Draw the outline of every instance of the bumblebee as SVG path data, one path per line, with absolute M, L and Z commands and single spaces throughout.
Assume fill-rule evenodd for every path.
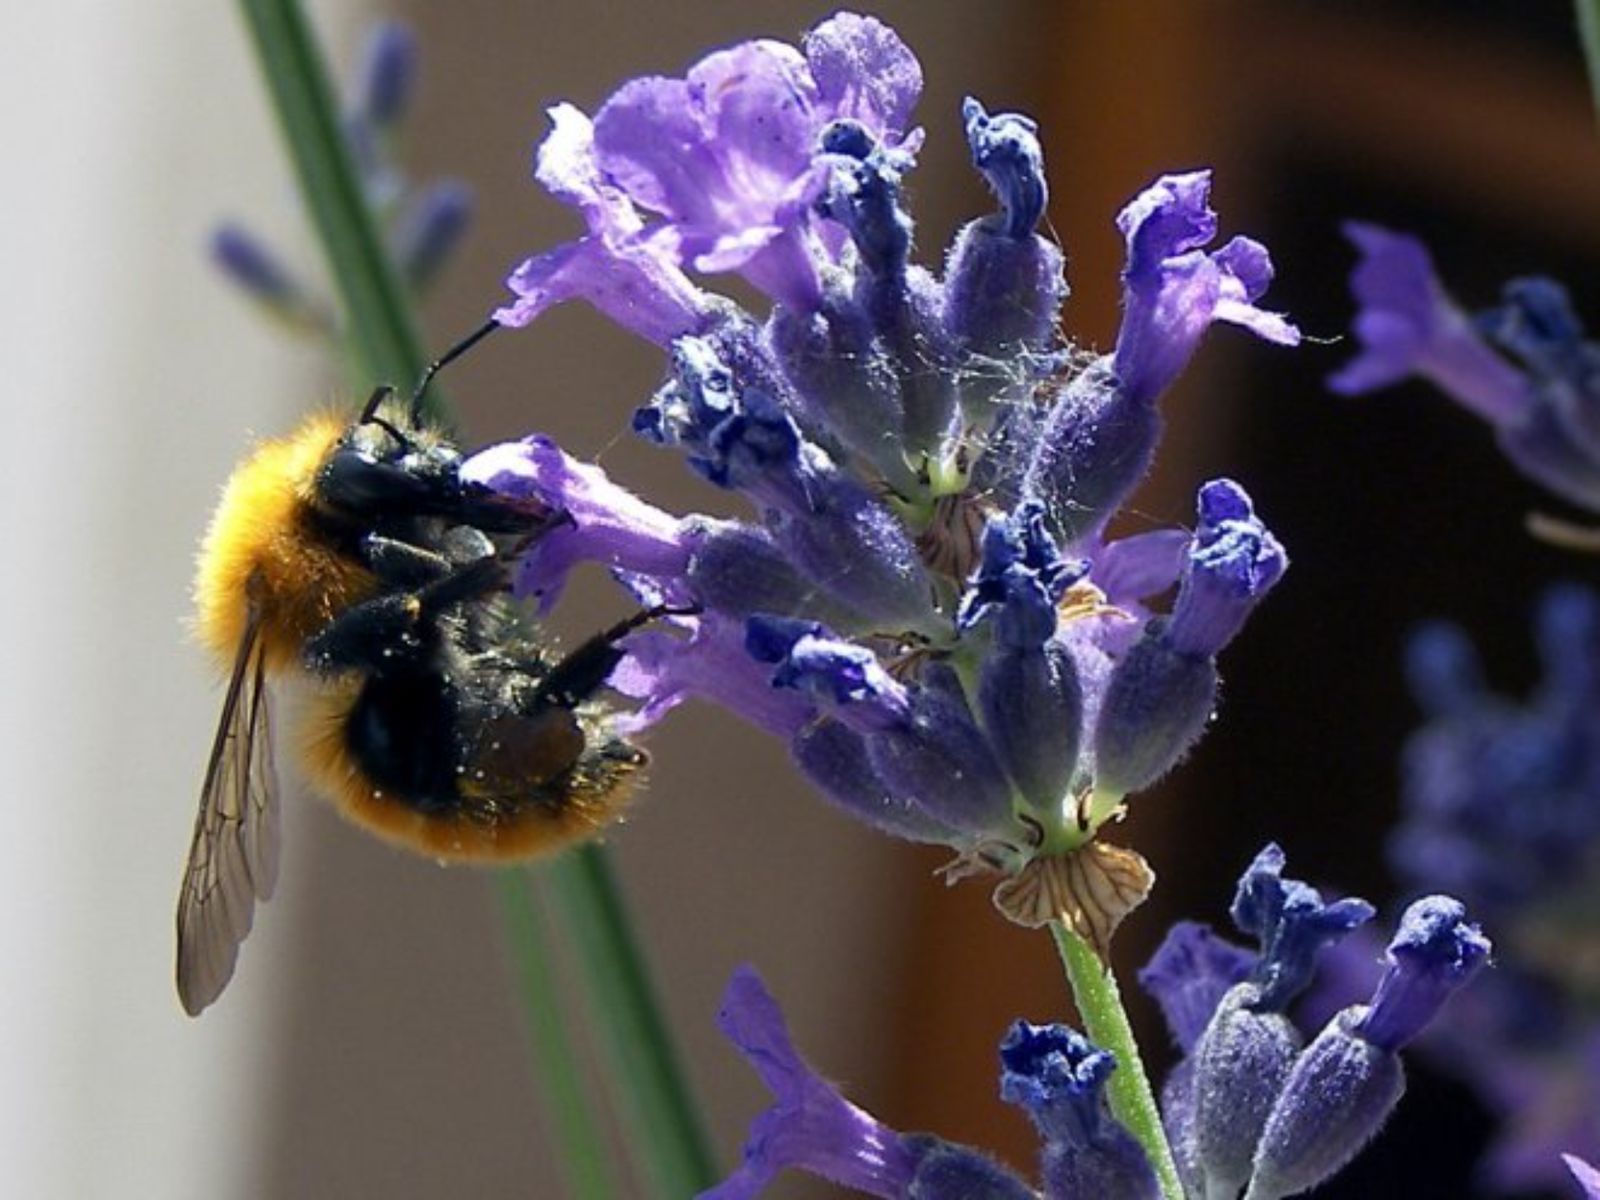
M 553 661 L 509 603 L 506 558 L 563 520 L 563 513 L 510 503 L 459 478 L 460 452 L 439 430 L 421 421 L 419 401 L 429 377 L 480 333 L 429 369 L 406 410 L 386 388 L 377 391 L 353 424 L 329 414 L 312 417 L 290 436 L 261 444 L 232 474 L 201 547 L 196 588 L 198 635 L 231 673 L 206 773 L 177 910 L 177 989 L 185 1011 L 195 1016 L 217 997 L 230 979 L 257 900 L 269 899 L 276 879 L 279 845 L 271 681 L 298 677 L 312 682 L 310 708 L 297 744 L 309 782 L 349 819 L 394 844 L 443 862 L 496 863 L 534 858 L 593 835 L 616 817 L 647 758 L 642 751 L 608 732 L 591 700 L 623 656 L 617 639 L 667 610 L 641 612 Z

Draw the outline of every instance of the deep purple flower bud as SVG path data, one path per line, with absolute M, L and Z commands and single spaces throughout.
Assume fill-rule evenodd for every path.
M 1101 529 L 1124 502 L 1149 468 L 1163 426 L 1158 409 L 1118 384 L 1110 357 L 1101 357 L 1082 369 L 1061 389 L 1041 426 L 1025 441 L 1030 454 L 1023 479 L 1022 494 L 1043 501 L 1060 539 L 1068 546 Z
M 699 1200 L 752 1200 L 785 1168 L 798 1167 L 842 1186 L 888 1200 L 905 1200 L 917 1168 L 917 1155 L 905 1139 L 853 1105 L 817 1075 L 795 1050 L 779 1007 L 753 969 L 742 966 L 731 978 L 718 1019 L 718 1027 L 760 1075 L 776 1102 L 753 1122 L 741 1166 L 723 1183 L 701 1194 Z
M 1263 1129 L 1305 1041 L 1293 1022 L 1281 1012 L 1257 1008 L 1258 988 L 1246 981 L 1227 991 L 1196 1047 L 1193 1059 L 1191 1130 L 1189 1136 L 1193 1159 L 1205 1183 L 1206 1196 L 1236 1197 L 1251 1175 L 1253 1158 Z
M 849 627 L 853 620 L 846 609 L 834 604 L 784 556 L 766 530 L 739 522 L 691 516 L 682 523 L 683 540 L 690 550 L 685 579 L 696 600 L 708 609 L 740 619 L 752 612 L 780 612 L 819 621 L 837 627 Z
M 471 219 L 473 204 L 472 190 L 459 180 L 434 181 L 409 197 L 389 236 L 393 254 L 410 286 L 419 290 L 429 284 L 457 246 Z
M 1369 1007 L 1355 1006 L 1336 1015 L 1297 1061 L 1267 1122 L 1257 1153 L 1248 1200 L 1274 1200 L 1316 1187 L 1341 1169 L 1380 1128 L 1404 1091 L 1404 1073 L 1396 1051 L 1419 1033 L 1449 996 L 1472 978 L 1488 959 L 1491 945 L 1476 926 L 1466 922 L 1464 906 L 1449 897 L 1433 896 L 1410 905 L 1389 948 L 1389 965 Z
M 1040 812 L 1057 813 L 1070 792 L 1077 767 L 1082 734 L 1084 699 L 1076 659 L 1063 644 L 1051 641 L 1027 650 L 999 647 L 986 656 L 981 669 L 978 698 L 982 719 L 991 747 L 1021 796 Z
M 1236 323 L 1266 340 L 1289 346 L 1299 344 L 1299 331 L 1284 318 L 1253 306 L 1271 281 L 1273 268 L 1264 246 L 1239 236 L 1212 253 L 1202 249 L 1217 236 L 1216 213 L 1209 207 L 1210 171 L 1164 176 L 1133 200 L 1118 216 L 1117 224 L 1127 243 L 1127 262 L 1123 276 L 1125 312 L 1114 355 L 1114 368 L 1120 388 L 1151 404 L 1187 364 L 1212 321 Z
M 1065 559 L 1046 526 L 1043 505 L 1029 500 L 1005 516 L 990 519 L 983 534 L 980 563 L 963 596 L 956 617 L 957 630 L 966 631 L 992 619 L 999 643 L 1008 648 L 1033 651 L 1052 636 L 1056 627 L 1058 602 L 1067 588 L 1087 574 L 1087 562 Z
M 1366 1012 L 1353 1026 L 1355 1032 L 1384 1051 L 1395 1052 L 1413 1040 L 1435 1016 L 1449 996 L 1471 979 L 1488 961 L 1492 946 L 1476 925 L 1465 920 L 1465 906 L 1448 896 L 1430 896 L 1413 902 L 1404 913 L 1398 931 L 1388 947 L 1388 966 Z
M 211 257 L 224 276 L 252 300 L 260 304 L 273 316 L 294 327 L 317 328 L 326 326 L 326 317 L 319 313 L 303 287 L 271 249 L 241 225 L 222 224 L 213 231 L 210 245 Z
M 747 619 L 745 641 L 746 652 L 758 662 L 777 665 L 771 679 L 772 687 L 798 691 L 860 732 L 871 733 L 905 726 L 913 720 L 913 703 L 908 689 L 888 675 L 870 649 L 842 640 L 821 624 L 783 617 L 758 614 Z
M 1046 207 L 1048 194 L 1037 123 L 1020 113 L 988 114 L 979 101 L 969 96 L 963 100 L 962 114 L 973 165 L 983 173 L 1001 208 L 994 230 L 1013 240 L 1026 240 L 1031 236 Z
M 1249 980 L 1259 989 L 1251 1005 L 1258 1010 L 1285 1011 L 1290 1001 L 1310 983 L 1320 950 L 1371 919 L 1374 913 L 1372 906 L 1360 898 L 1344 898 L 1325 904 L 1317 890 L 1304 882 L 1281 877 L 1287 859 L 1279 846 L 1269 843 L 1256 857 L 1240 878 L 1229 913 L 1238 928 L 1258 940 L 1262 951 Z
M 1180 921 L 1171 927 L 1161 945 L 1137 975 L 1141 986 L 1159 1005 L 1176 1045 L 1186 1054 L 1193 1049 L 1228 989 L 1244 980 L 1256 963 L 1257 954 L 1222 939 L 1209 927 L 1198 922 Z
M 894 288 L 905 274 L 912 241 L 913 221 L 901 203 L 901 184 L 904 172 L 913 164 L 909 156 L 877 144 L 863 126 L 853 120 L 841 120 L 821 132 L 821 148 L 833 172 L 827 189 L 819 201 L 819 211 L 844 227 L 856 246 L 862 268 L 871 276 Z M 867 289 L 869 313 L 877 309 L 878 288 Z
M 987 739 L 975 723 L 956 674 L 940 663 L 926 668 L 921 686 L 910 689 L 910 720 L 866 739 L 876 772 L 893 793 L 916 803 L 938 820 L 972 837 L 1005 840 L 1021 836 L 1012 812 L 1010 787 Z
M 1289 561 L 1282 547 L 1255 514 L 1249 496 L 1234 482 L 1220 478 L 1201 487 L 1198 500 L 1199 523 L 1179 593 L 1165 636 L 1176 652 L 1199 658 L 1211 658 L 1231 641 L 1257 603 L 1281 577 Z
M 391 128 L 403 119 L 413 91 L 417 74 L 418 48 L 415 34 L 407 25 L 393 21 L 381 21 L 375 25 L 366 40 L 350 106 L 356 117 L 379 129 Z
M 918 453 L 933 454 L 946 434 L 955 411 L 956 393 L 950 369 L 955 361 L 955 347 L 943 319 L 943 290 L 925 269 L 908 264 L 913 223 L 901 204 L 900 178 L 911 160 L 905 153 L 874 142 L 859 125 L 843 121 L 828 130 L 824 138 L 825 159 L 831 166 L 831 182 L 820 209 L 848 231 L 860 257 L 854 299 L 871 323 L 894 370 L 902 397 L 904 453 L 914 459 Z
M 1193 1144 L 1209 1195 L 1234 1196 L 1250 1178 L 1252 1160 L 1262 1131 L 1303 1046 L 1302 1034 L 1284 1014 L 1289 1002 L 1309 983 L 1319 949 L 1371 918 L 1373 909 L 1363 901 L 1348 898 L 1325 905 L 1317 891 L 1303 882 L 1281 878 L 1285 859 L 1280 847 L 1270 844 L 1260 852 L 1240 880 L 1230 913 L 1238 927 L 1258 939 L 1262 949 L 1246 980 L 1227 990 L 1194 1050 Z
M 891 484 L 910 495 L 916 485 L 915 474 L 907 462 L 900 436 L 904 416 L 898 375 L 876 340 L 876 333 L 867 316 L 852 299 L 826 295 L 819 310 L 802 313 L 779 305 L 774 309 L 767 330 L 768 345 L 808 415 L 851 450 L 871 463 Z
M 1034 232 L 1048 199 L 1042 152 L 1035 122 L 1020 113 L 988 114 L 977 100 L 969 97 L 963 102 L 963 118 L 973 163 L 984 175 L 1000 206 L 1000 212 L 971 222 L 959 232 L 948 255 L 945 276 L 945 323 L 964 354 L 960 382 L 964 409 L 969 419 L 985 425 L 995 417 L 995 407 L 1034 387 L 1034 379 L 1018 376 L 1017 361 L 1043 356 L 1055 339 L 1060 307 L 1067 291 L 1063 256 L 1058 246 Z
M 1214 707 L 1217 682 L 1214 656 L 1238 631 L 1251 610 L 1281 576 L 1288 562 L 1283 549 L 1254 514 L 1248 495 L 1230 480 L 1215 480 L 1201 488 L 1198 500 L 1199 520 L 1173 612 L 1168 620 L 1153 622 L 1111 672 L 1095 733 L 1097 789 L 1120 797 L 1150 785 L 1181 759 L 1201 734 Z
M 933 612 L 934 591 L 914 542 L 897 516 L 861 483 L 839 471 L 830 468 L 806 479 L 806 511 L 769 510 L 767 522 L 781 550 L 828 594 L 857 613 L 876 630 L 935 632 L 948 628 L 948 620 Z
M 1153 1200 L 1161 1194 L 1153 1171 L 1140 1145 L 1109 1113 L 1104 1092 L 1107 1081 L 1117 1066 L 1115 1057 L 1064 1025 L 1035 1025 L 1019 1020 L 1011 1028 L 999 1047 L 1003 1068 L 1001 1097 L 1026 1109 L 1044 1140 L 1043 1169 L 1047 1196 L 1054 1200 L 1100 1197 L 1110 1200 Z
M 547 611 L 558 600 L 573 566 L 590 560 L 611 568 L 663 579 L 679 578 L 689 569 L 689 549 L 679 519 L 657 508 L 613 482 L 600 467 L 570 458 L 552 439 L 533 434 L 519 442 L 497 444 L 473 455 L 461 465 L 460 478 L 512 501 L 532 502 L 563 516 L 562 523 L 542 533 L 529 546 L 514 578 L 517 595 L 539 597 L 541 611 Z
M 1179 762 L 1203 732 L 1214 707 L 1218 681 L 1214 662 L 1174 651 L 1164 631 L 1164 622 L 1157 620 L 1114 666 L 1105 688 L 1094 733 L 1094 774 L 1096 790 L 1118 798 L 1147 788 Z
M 895 796 L 878 777 L 862 735 L 839 720 L 810 721 L 791 741 L 791 752 L 797 764 L 824 796 L 849 815 L 887 834 L 918 842 L 952 845 L 962 841 L 961 835 L 923 811 L 912 801 Z

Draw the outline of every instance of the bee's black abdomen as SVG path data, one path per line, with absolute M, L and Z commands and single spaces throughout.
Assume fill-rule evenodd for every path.
M 459 778 L 463 755 L 455 733 L 459 725 L 457 696 L 437 675 L 394 678 L 370 677 L 361 690 L 346 722 L 345 736 L 349 752 L 376 788 L 386 791 L 397 800 L 432 815 L 445 815 L 460 806 Z

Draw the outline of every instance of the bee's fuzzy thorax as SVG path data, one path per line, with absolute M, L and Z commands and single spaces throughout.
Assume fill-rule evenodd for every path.
M 348 417 L 331 411 L 311 416 L 290 435 L 262 442 L 229 478 L 199 551 L 195 589 L 197 635 L 221 664 L 233 661 L 248 617 L 251 587 L 259 587 L 263 640 L 269 668 L 278 672 L 297 665 L 305 638 L 326 625 L 333 615 L 372 593 L 373 578 L 361 564 L 326 543 L 309 521 L 315 478 L 348 425 Z

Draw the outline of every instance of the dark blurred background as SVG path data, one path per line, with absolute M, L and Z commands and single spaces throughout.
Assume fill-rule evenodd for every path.
M 1290 353 L 1221 327 L 1166 404 L 1169 438 L 1126 528 L 1188 522 L 1198 483 L 1224 473 L 1244 482 L 1291 553 L 1294 569 L 1225 658 L 1221 719 L 1187 766 L 1137 803 L 1117 839 L 1140 847 L 1161 876 L 1153 900 L 1124 927 L 1116 952 L 1125 982 L 1179 915 L 1224 923 L 1235 876 L 1266 839 L 1282 842 L 1296 874 L 1369 897 L 1395 916 L 1382 842 L 1396 811 L 1397 753 L 1416 716 L 1403 689 L 1398 653 L 1415 621 L 1448 615 L 1472 629 L 1498 679 L 1520 686 L 1532 673 L 1527 619 L 1541 587 L 1589 568 L 1524 536 L 1523 513 L 1552 506 L 1500 460 L 1487 430 L 1420 386 L 1350 401 L 1327 394 L 1321 379 L 1348 356 L 1347 217 L 1425 232 L 1455 293 L 1471 306 L 1490 303 L 1507 275 L 1548 271 L 1571 284 L 1581 310 L 1599 312 L 1600 154 L 1567 6 L 1386 0 L 1343 4 L 897 0 L 875 6 L 924 61 L 927 146 L 913 183 L 921 258 L 934 264 L 955 227 L 987 205 L 958 128 L 963 94 L 1040 118 L 1052 188 L 1051 220 L 1071 259 L 1067 332 L 1103 349 L 1115 331 L 1121 246 L 1111 218 L 1160 172 L 1213 165 L 1224 236 L 1246 231 L 1270 245 L 1279 275 L 1267 298 L 1312 336 Z M 286 350 L 213 280 L 195 271 L 177 340 L 221 328 L 259 390 L 270 376 L 284 399 L 237 417 L 220 382 L 194 401 L 207 438 L 176 417 L 160 442 L 199 459 L 155 531 L 141 521 L 139 575 L 164 581 L 146 602 L 151 638 L 121 664 L 130 680 L 181 661 L 183 728 L 149 736 L 149 705 L 124 724 L 139 848 L 105 834 L 95 853 L 130 867 L 133 900 L 73 916 L 85 950 L 53 986 L 99 998 L 48 1017 L 73 1047 L 162 1046 L 87 1057 L 69 1085 L 96 1097 L 108 1129 L 169 1113 L 188 1133 L 115 1137 L 119 1165 L 30 1174 L 31 1194 L 277 1197 L 559 1195 L 489 886 L 472 872 L 443 872 L 351 833 L 322 805 L 294 805 L 282 898 L 265 912 L 230 993 L 196 1030 L 167 1001 L 166 922 L 191 812 L 184 777 L 197 774 L 211 730 L 192 648 L 173 648 L 187 558 L 213 490 L 254 429 L 274 430 L 331 389 L 308 350 Z M 1069 1003 L 1047 938 L 1004 926 L 978 884 L 947 890 L 931 876 L 942 857 L 881 839 L 828 810 L 797 783 L 780 747 L 722 714 L 690 707 L 654 736 L 651 789 L 611 842 L 726 1162 L 766 1097 L 711 1028 L 719 993 L 735 963 L 759 965 L 815 1062 L 888 1123 L 977 1143 L 1030 1170 L 1035 1143 L 1023 1117 L 998 1101 L 995 1044 L 1012 1018 L 1063 1019 Z M 577 221 L 528 179 L 546 105 L 566 98 L 591 111 L 626 77 L 682 69 L 706 49 L 758 35 L 792 39 L 832 10 L 824 3 L 538 4 L 458 0 L 382 8 L 417 24 L 425 54 L 410 162 L 418 174 L 456 173 L 478 189 L 478 222 L 426 312 L 430 343 L 441 348 L 478 322 L 517 259 L 572 236 Z M 659 354 L 576 305 L 491 343 L 452 372 L 447 387 L 473 442 L 543 430 L 671 509 L 728 509 L 674 460 L 621 434 L 627 415 L 659 380 Z M 174 114 L 215 70 L 224 101 L 161 130 L 168 162 L 200 156 L 183 178 L 183 220 L 166 219 L 167 259 L 198 257 L 209 214 L 237 213 L 291 228 L 287 164 L 269 138 L 240 27 L 182 4 L 204 32 L 208 68 L 189 49 L 176 82 L 141 60 L 130 87 L 152 78 Z M 1463 1196 L 1488 1124 L 1468 1095 L 1419 1068 L 1400 1116 L 1326 1197 Z M 369 6 L 313 4 L 336 65 L 349 66 Z M 625 607 L 601 580 L 589 580 L 566 608 L 574 635 Z M 114 976 L 92 948 L 123 920 L 139 938 Z M 1153 1060 L 1165 1062 L 1165 1032 L 1138 995 L 1134 1017 Z M 254 157 L 236 169 L 206 169 L 240 135 Z M 26 1144 L 34 1159 L 72 1139 L 54 1125 Z M 184 352 L 154 333 L 144 352 L 163 362 Z M 775 1196 L 828 1194 L 790 1180 Z

